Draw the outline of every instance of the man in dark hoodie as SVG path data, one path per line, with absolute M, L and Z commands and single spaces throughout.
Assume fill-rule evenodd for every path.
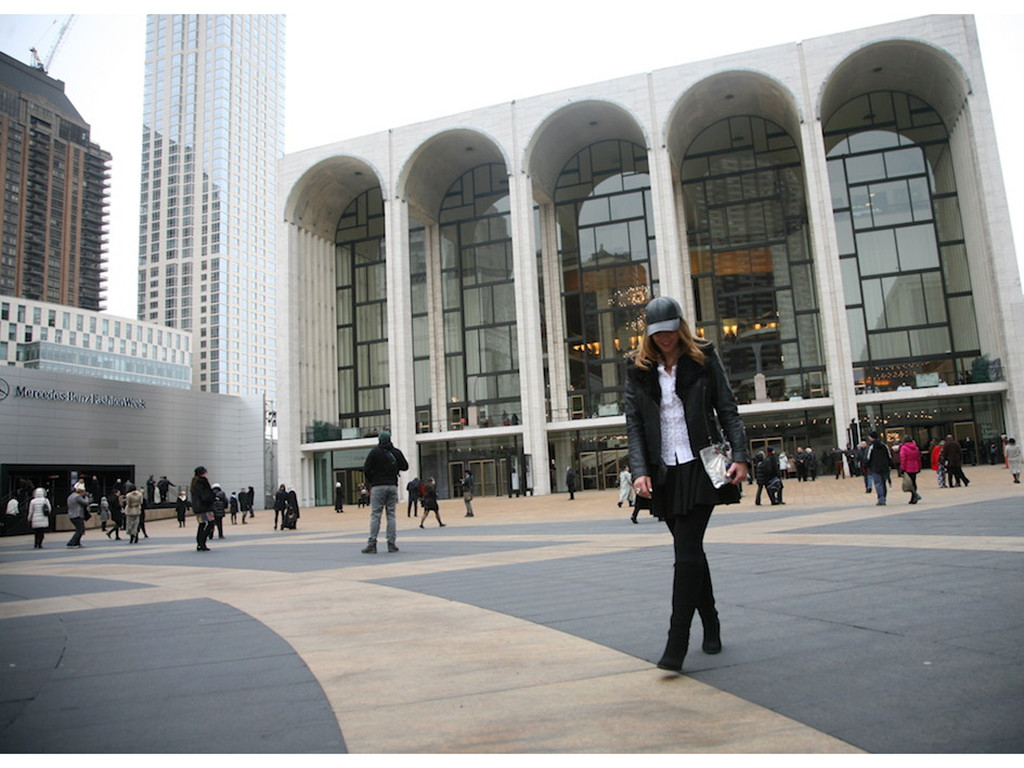
M 389 552 L 397 552 L 396 539 L 396 507 L 398 499 L 398 473 L 409 468 L 408 462 L 400 450 L 392 444 L 390 431 L 382 431 L 379 436 L 379 444 L 369 452 L 364 465 L 364 480 L 370 487 L 370 528 L 368 545 L 360 551 L 367 554 L 376 553 L 377 538 L 379 531 L 382 511 L 386 512 L 387 520 L 387 544 Z

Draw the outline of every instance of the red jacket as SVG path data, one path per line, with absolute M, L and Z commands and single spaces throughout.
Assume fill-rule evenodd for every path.
M 920 450 L 916 443 L 912 441 L 908 441 L 901 444 L 899 451 L 899 468 L 903 471 L 912 473 L 916 473 L 920 472 L 922 467 Z

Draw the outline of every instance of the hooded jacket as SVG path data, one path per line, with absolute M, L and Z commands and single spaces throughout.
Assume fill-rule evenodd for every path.
M 731 444 L 733 462 L 749 462 L 749 450 L 744 426 L 738 412 L 738 407 L 720 359 L 712 344 L 702 346 L 706 360 L 702 365 L 685 355 L 678 360 L 674 369 L 676 381 L 675 390 L 683 405 L 691 449 L 698 462 L 700 450 L 721 439 L 722 435 L 716 423 L 720 424 L 726 440 Z M 650 369 L 639 368 L 629 360 L 625 387 L 625 407 L 629 452 L 629 463 L 633 477 L 650 476 L 655 486 L 664 484 L 667 472 L 661 456 L 661 390 L 656 366 Z M 724 502 L 739 501 L 736 486 L 727 485 L 719 490 Z
M 28 507 L 28 522 L 33 529 L 46 528 L 50 525 L 48 516 L 51 512 L 51 507 L 50 503 L 46 498 L 44 489 L 40 488 L 36 488 Z

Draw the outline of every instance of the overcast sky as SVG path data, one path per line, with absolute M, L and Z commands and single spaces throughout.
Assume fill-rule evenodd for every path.
M 372 3 L 319 3 L 321 12 L 306 0 L 274 4 L 256 0 L 242 5 L 230 1 L 210 8 L 185 6 L 180 12 L 287 12 L 286 151 L 291 152 L 512 100 L 687 63 L 935 13 L 975 13 L 1016 238 L 1024 238 L 1024 154 L 1019 137 L 1024 112 L 1019 81 L 1024 73 L 1024 15 L 999 14 L 1010 3 L 984 1 L 963 3 L 865 0 L 856 3 L 742 2 L 702 4 L 712 9 L 691 10 L 694 4 L 673 0 L 630 0 L 620 3 L 583 3 L 564 0 L 517 0 L 507 3 L 467 0 Z M 45 60 L 53 49 L 66 13 L 90 11 L 76 17 L 53 56 L 48 74 L 65 82 L 67 95 L 91 127 L 93 140 L 113 155 L 107 311 L 135 317 L 143 70 L 146 3 L 48 3 L 52 15 L 0 15 L 0 51 L 29 64 L 33 45 Z M 1018 264 L 1024 262 L 1024 247 L 1017 245 Z

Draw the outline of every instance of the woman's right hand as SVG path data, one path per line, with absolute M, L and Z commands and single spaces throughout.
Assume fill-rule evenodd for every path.
M 644 475 L 634 479 L 633 485 L 635 493 L 638 495 L 645 498 L 650 498 L 652 490 L 652 484 L 650 476 Z

